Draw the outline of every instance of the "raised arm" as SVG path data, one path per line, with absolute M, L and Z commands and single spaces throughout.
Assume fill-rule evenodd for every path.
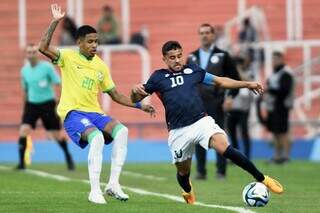
M 52 39 L 53 34 L 59 22 L 64 18 L 65 14 L 66 13 L 61 11 L 61 7 L 56 4 L 52 4 L 51 6 L 52 16 L 53 18 L 47 30 L 42 37 L 40 42 L 39 45 L 39 51 L 43 54 L 49 58 L 54 61 L 58 59 L 59 55 L 59 52 L 57 48 L 50 45 L 50 43 Z

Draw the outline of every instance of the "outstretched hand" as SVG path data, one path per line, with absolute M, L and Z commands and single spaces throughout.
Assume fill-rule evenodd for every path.
M 151 105 L 147 104 L 142 104 L 141 109 L 142 110 L 145 112 L 149 113 L 151 117 L 155 117 L 156 116 L 156 112 L 155 108 Z
M 264 92 L 263 86 L 259 83 L 257 82 L 250 82 L 247 88 L 254 92 L 256 94 L 262 95 Z
M 52 14 L 53 18 L 55 21 L 59 21 L 63 19 L 65 15 L 65 14 L 66 13 L 61 11 L 61 7 L 57 4 L 52 4 L 51 7 Z

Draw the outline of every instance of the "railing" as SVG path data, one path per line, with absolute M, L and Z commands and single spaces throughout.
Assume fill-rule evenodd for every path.
M 262 41 L 268 41 L 271 39 L 270 36 L 269 29 L 265 13 L 264 13 L 263 9 L 257 6 L 252 6 L 237 16 L 231 19 L 227 22 L 225 24 L 225 30 L 227 37 L 227 41 L 232 41 L 232 34 L 233 36 L 232 29 L 233 27 L 239 28 L 239 26 L 242 20 L 247 17 L 250 17 L 251 22 L 262 35 Z

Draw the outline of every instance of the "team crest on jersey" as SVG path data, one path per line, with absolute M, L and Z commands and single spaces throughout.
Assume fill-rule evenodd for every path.
M 82 118 L 80 122 L 86 127 L 90 125 L 91 123 L 87 118 L 83 118 L 83 120 Z
M 219 57 L 217 55 L 213 55 L 210 60 L 211 62 L 211 63 L 215 64 L 219 62 Z
M 189 59 L 190 57 L 192 61 L 195 62 L 197 61 L 197 59 L 195 55 L 191 54 L 190 56 L 189 54 Z
M 103 77 L 104 77 L 102 72 L 99 71 L 97 74 L 97 77 L 98 81 L 102 82 L 103 81 Z
M 183 70 L 184 75 L 185 74 L 189 74 L 193 73 L 193 70 L 189 68 L 187 68 Z

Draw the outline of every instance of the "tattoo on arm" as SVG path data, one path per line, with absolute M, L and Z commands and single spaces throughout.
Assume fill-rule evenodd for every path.
M 43 35 L 41 39 L 39 48 L 40 52 L 47 56 L 48 57 L 52 59 L 56 59 L 57 57 L 57 53 L 54 51 L 50 51 L 49 49 L 53 34 L 59 22 L 60 21 L 52 21 L 49 26 L 47 30 L 44 35 Z

